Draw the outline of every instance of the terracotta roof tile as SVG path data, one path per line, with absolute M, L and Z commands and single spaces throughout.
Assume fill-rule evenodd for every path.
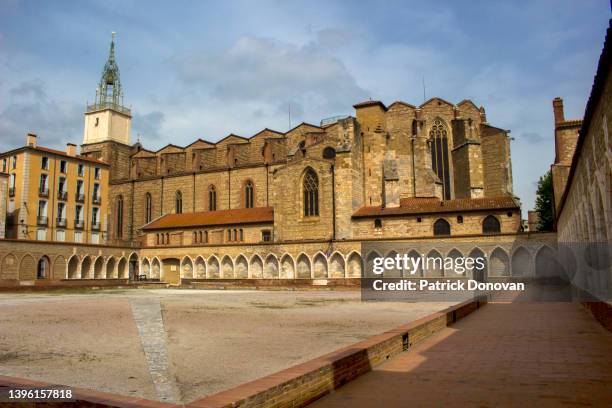
M 423 214 L 476 211 L 483 210 L 518 209 L 520 205 L 511 197 L 503 197 L 481 198 L 465 199 L 443 200 L 433 197 L 426 198 L 412 198 L 400 200 L 400 207 L 368 206 L 362 207 L 353 213 L 352 218 L 360 218 L 378 216 L 393 216 Z
M 249 208 L 226 210 L 198 212 L 194 213 L 170 214 L 165 215 L 144 226 L 142 230 L 167 229 L 211 226 L 224 225 L 263 223 L 270 223 L 274 221 L 274 212 L 273 207 L 258 207 L 256 208 Z

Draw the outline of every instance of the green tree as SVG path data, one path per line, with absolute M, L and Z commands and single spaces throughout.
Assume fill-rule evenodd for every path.
M 537 227 L 538 231 L 552 231 L 553 229 L 554 218 L 553 211 L 553 187 L 551 170 L 549 170 L 542 176 L 540 178 L 538 182 L 537 194 L 535 206 L 535 210 L 538 215 L 538 223 Z

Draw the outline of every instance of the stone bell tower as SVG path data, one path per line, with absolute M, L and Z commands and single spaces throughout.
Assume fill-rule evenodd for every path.
M 119 69 L 115 59 L 115 34 L 113 31 L 109 55 L 103 70 L 102 76 L 96 90 L 96 95 L 94 103 L 90 105 L 88 103 L 85 115 L 85 121 L 83 143 L 85 145 L 107 141 L 114 141 L 128 145 L 130 144 L 131 114 L 131 110 L 123 105 L 123 93 L 120 80 Z

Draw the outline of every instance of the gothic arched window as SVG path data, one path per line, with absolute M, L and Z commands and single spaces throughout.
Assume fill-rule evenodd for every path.
M 123 198 L 120 194 L 117 199 L 116 206 L 116 237 L 120 239 L 123 235 Z
M 442 183 L 443 193 L 443 199 L 447 200 L 451 199 L 450 173 L 448 151 L 448 133 L 446 125 L 442 119 L 437 118 L 434 121 L 429 133 L 431 146 L 431 152 L 432 168 Z
M 245 208 L 253 208 L 254 206 L 254 191 L 253 182 L 249 179 L 245 184 L 244 195 L 245 193 Z
M 183 209 L 182 206 L 183 202 L 182 198 L 182 194 L 180 190 L 178 190 L 175 195 L 175 213 L 177 214 L 181 214 Z
M 147 224 L 151 222 L 152 220 L 152 197 L 150 193 L 146 193 L 145 198 L 145 223 Z
M 482 230 L 484 234 L 500 233 L 501 231 L 500 223 L 498 219 L 492 215 L 489 215 L 484 219 L 482 227 Z
M 319 204 L 318 200 L 319 196 L 318 186 L 318 178 L 316 174 L 312 168 L 308 168 L 305 173 L 303 180 L 303 194 L 304 216 L 319 216 Z
M 216 189 L 214 185 L 209 186 L 208 195 L 208 204 L 209 211 L 216 211 L 217 204 L 217 200 Z
M 434 236 L 439 236 L 450 235 L 451 228 L 449 223 L 446 220 L 442 219 L 438 219 L 434 224 Z

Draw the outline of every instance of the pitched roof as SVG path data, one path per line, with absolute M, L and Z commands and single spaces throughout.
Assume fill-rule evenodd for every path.
M 211 211 L 176 214 L 167 214 L 148 224 L 141 229 L 145 230 L 168 229 L 197 227 L 242 224 L 265 223 L 270 223 L 274 221 L 274 212 L 273 207 L 258 207 L 256 208 L 247 208 L 227 210 Z
M 452 212 L 463 212 L 487 210 L 518 209 L 519 205 L 512 197 L 506 196 L 501 197 L 456 199 L 450 200 L 441 200 L 435 197 L 401 199 L 399 207 L 367 206 L 362 207 L 353 213 L 352 218 L 358 218 L 381 216 L 392 216 L 443 213 Z
M 384 110 L 385 110 L 386 112 L 387 108 L 381 101 L 373 100 L 369 100 L 367 101 L 361 102 L 354 105 L 353 106 L 355 109 L 378 105 L 379 106 Z
M 31 149 L 37 151 L 56 155 L 77 160 L 80 160 L 95 163 L 100 165 L 109 166 L 106 162 L 95 158 L 78 155 L 72 156 L 63 151 L 53 149 L 40 146 L 23 146 L 23 147 L 15 149 L 14 150 L 2 153 L 1 155 L 8 155 L 15 152 L 27 149 Z

